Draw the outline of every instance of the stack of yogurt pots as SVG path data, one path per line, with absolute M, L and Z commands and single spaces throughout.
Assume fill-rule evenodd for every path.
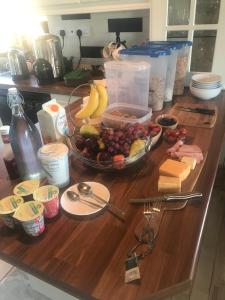
M 51 219 L 58 215 L 59 211 L 59 190 L 57 186 L 50 185 L 40 186 L 40 180 L 33 179 L 35 180 L 30 180 L 24 181 L 16 185 L 13 190 L 13 195 L 8 196 L 0 200 L 0 216 L 6 226 L 12 230 L 22 228 L 29 236 L 34 237 L 38 236 L 44 232 L 45 228 L 45 223 L 44 218 Z
M 190 84 L 190 90 L 193 95 L 198 98 L 204 100 L 208 100 L 214 98 L 220 94 L 222 87 L 222 79 L 219 75 L 211 73 L 202 73 L 204 74 L 199 74 L 193 75 Z

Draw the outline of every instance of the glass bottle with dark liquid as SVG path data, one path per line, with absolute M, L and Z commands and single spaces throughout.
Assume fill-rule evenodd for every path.
M 12 149 L 15 156 L 16 161 L 20 177 L 25 180 L 32 179 L 41 179 L 43 176 L 41 165 L 37 157 L 37 153 L 38 149 L 42 146 L 40 135 L 37 128 L 27 116 L 24 112 L 22 105 L 24 102 L 23 98 L 16 88 L 10 88 L 8 91 L 8 104 L 12 111 L 12 116 L 9 135 Z

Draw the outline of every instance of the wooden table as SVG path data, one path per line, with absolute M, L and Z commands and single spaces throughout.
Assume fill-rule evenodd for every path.
M 32 75 L 27 79 L 20 80 L 16 82 L 13 81 L 10 75 L 0 75 L 0 89 L 7 89 L 12 87 L 16 87 L 21 91 L 31 92 L 42 93 L 53 94 L 70 95 L 70 94 L 74 88 L 75 87 L 66 86 L 63 80 L 59 80 L 52 83 L 51 84 L 39 85 L 38 84 L 36 77 Z M 89 91 L 89 87 L 84 86 L 84 87 L 79 88 L 73 95 L 75 96 L 84 97 L 88 95 Z M 93 77 L 93 79 L 101 79 L 98 77 Z
M 71 170 L 71 183 L 86 180 L 98 181 L 106 185 L 111 193 L 111 201 L 126 211 L 127 219 L 124 224 L 107 211 L 99 215 L 88 219 L 77 219 L 61 211 L 59 217 L 53 222 L 47 222 L 47 230 L 40 238 L 31 239 L 21 232 L 10 232 L 1 222 L 0 227 L 0 258 L 44 280 L 73 295 L 86 299 L 122 300 L 127 299 L 160 299 L 190 289 L 198 257 L 200 244 L 208 209 L 211 200 L 211 194 L 217 170 L 225 129 L 225 97 L 222 93 L 216 100 L 219 109 L 219 113 L 215 127 L 210 129 L 188 127 L 189 133 L 193 138 L 193 143 L 198 144 L 204 151 L 208 151 L 207 159 L 195 189 L 204 193 L 204 197 L 201 203 L 195 204 L 189 204 L 181 211 L 164 213 L 159 232 L 158 238 L 153 252 L 140 263 L 140 270 L 142 279 L 140 284 L 124 284 L 124 262 L 127 250 L 135 243 L 134 230 L 143 216 L 143 207 L 129 204 L 128 199 L 138 197 L 146 197 L 152 193 L 153 172 L 158 166 L 165 155 L 166 143 L 161 144 L 150 152 L 145 159 L 133 168 L 116 173 L 102 173 L 87 168 L 76 162 Z M 0 168 L 1 179 L 0 190 L 1 197 L 8 195 L 15 183 L 6 180 L 2 162 Z M 177 101 L 183 101 L 184 97 L 179 97 Z M 190 101 L 194 100 L 190 96 Z

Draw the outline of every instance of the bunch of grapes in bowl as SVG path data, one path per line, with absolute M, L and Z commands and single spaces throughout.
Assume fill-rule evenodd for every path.
M 76 153 L 79 159 L 88 165 L 100 169 L 121 169 L 136 161 L 150 150 L 151 139 L 148 126 L 137 123 L 133 125 L 128 125 L 122 128 L 107 128 L 103 126 L 100 128 L 96 128 L 90 124 L 86 124 L 81 127 L 79 134 L 76 135 L 75 140 L 75 148 L 77 149 Z

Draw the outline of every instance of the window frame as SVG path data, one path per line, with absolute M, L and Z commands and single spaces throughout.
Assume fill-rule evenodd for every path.
M 222 75 L 224 81 L 225 79 L 225 17 L 225 0 L 221 0 L 218 24 L 194 24 L 195 20 L 196 6 L 197 0 L 191 0 L 190 11 L 190 20 L 188 25 L 167 25 L 168 9 L 168 0 L 150 0 L 150 35 L 149 37 L 151 41 L 158 40 L 166 40 L 167 36 L 167 31 L 188 31 L 188 40 L 193 41 L 194 33 L 195 30 L 216 30 L 217 34 L 214 53 L 212 68 L 212 72 Z M 190 70 L 190 60 L 189 58 L 188 70 Z

